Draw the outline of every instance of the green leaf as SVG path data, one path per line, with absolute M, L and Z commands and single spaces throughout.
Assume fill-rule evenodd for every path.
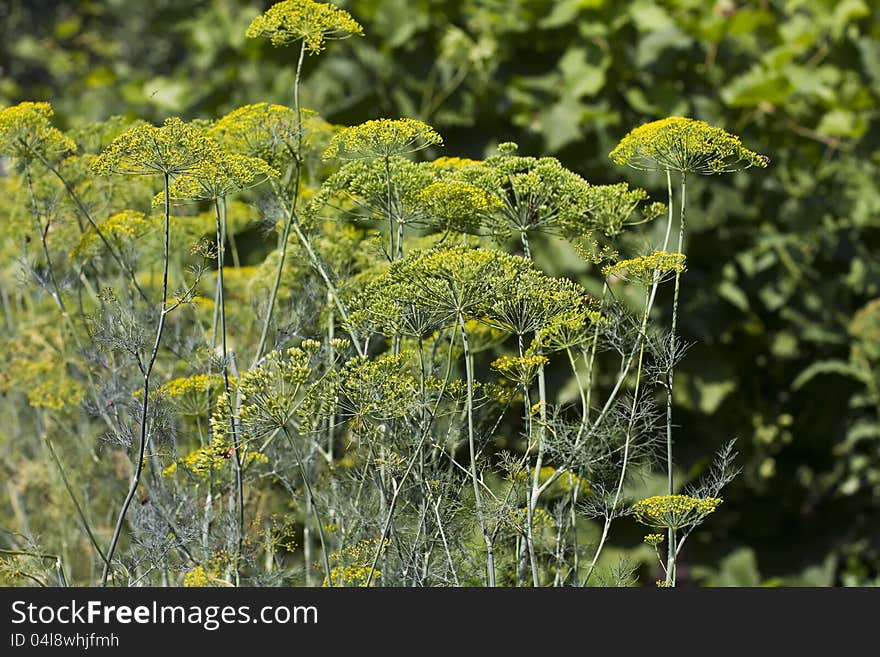
M 731 281 L 725 280 L 719 284 L 718 291 L 719 296 L 744 312 L 749 311 L 749 302 L 747 297 L 741 288 Z
M 835 137 L 846 137 L 857 138 L 862 136 L 865 132 L 867 128 L 867 123 L 863 117 L 849 110 L 838 108 L 830 111 L 824 115 L 817 128 L 819 134 Z
M 721 96 L 725 103 L 732 107 L 748 107 L 758 105 L 762 103 L 781 104 L 796 90 L 788 78 L 777 73 L 768 71 L 759 66 L 755 66 L 748 72 L 732 80 L 721 92 Z
M 823 360 L 814 363 L 802 371 L 794 380 L 791 385 L 792 389 L 797 390 L 803 387 L 810 381 L 817 376 L 827 374 L 834 374 L 854 379 L 861 382 L 867 382 L 866 374 L 849 363 L 841 360 Z

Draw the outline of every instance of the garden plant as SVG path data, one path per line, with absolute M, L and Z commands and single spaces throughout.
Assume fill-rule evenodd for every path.
M 724 495 L 743 470 L 741 437 L 719 422 L 711 445 L 679 451 L 694 401 L 677 374 L 700 347 L 700 336 L 681 333 L 704 279 L 692 280 L 688 254 L 705 235 L 689 232 L 692 219 L 706 209 L 699 195 L 736 196 L 751 179 L 772 176 L 777 162 L 724 126 L 674 113 L 625 126 L 600 154 L 619 175 L 592 180 L 559 158 L 496 134 L 482 159 L 445 145 L 443 103 L 479 62 L 471 61 L 461 79 L 436 72 L 422 83 L 442 88 L 408 116 L 375 114 L 350 125 L 327 121 L 308 90 L 308 74 L 330 51 L 341 57 L 371 35 L 351 10 L 312 0 L 283 0 L 253 17 L 242 36 L 288 68 L 282 104 L 256 96 L 222 114 L 139 118 L 131 112 L 61 129 L 50 102 L 22 101 L 0 109 L 3 335 L 0 349 L 3 422 L 22 436 L 1 496 L 0 582 L 17 585 L 186 586 L 677 586 L 685 576 L 690 546 L 730 509 Z M 876 373 L 877 301 L 852 317 L 853 359 L 822 362 L 801 374 L 797 387 L 835 368 L 865 385 L 864 400 L 880 407 Z

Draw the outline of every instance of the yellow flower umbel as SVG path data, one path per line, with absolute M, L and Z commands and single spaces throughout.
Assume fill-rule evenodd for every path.
M 686 495 L 665 495 L 651 497 L 635 503 L 632 508 L 636 518 L 641 523 L 654 528 L 679 530 L 699 524 L 722 503 L 722 499 L 713 497 L 699 498 Z
M 207 157 L 193 167 L 186 173 L 176 178 L 170 187 L 169 192 L 172 199 L 179 200 L 212 200 L 224 197 L 233 192 L 255 186 L 269 178 L 278 176 L 278 172 L 260 158 L 221 152 L 218 148 Z M 154 205 L 159 205 L 164 201 L 161 192 L 154 200 Z
M 134 175 L 150 175 L 163 174 L 175 176 L 189 172 L 202 162 L 215 156 L 216 144 L 205 135 L 204 131 L 175 117 L 165 119 L 163 126 L 143 125 L 130 129 L 115 139 L 94 161 L 92 167 L 96 173 L 104 175 L 115 173 Z
M 525 385 L 532 381 L 542 367 L 546 365 L 549 361 L 545 356 L 539 355 L 527 355 L 523 357 L 513 356 L 504 356 L 497 359 L 491 363 L 491 368 L 498 371 L 509 379 Z
M 133 210 L 124 210 L 111 216 L 102 222 L 98 226 L 105 239 L 117 247 L 125 247 L 126 244 L 136 242 L 145 236 L 156 225 L 141 212 Z M 93 257 L 98 254 L 101 243 L 96 227 L 89 227 L 82 235 L 79 241 L 70 252 L 70 258 L 78 260 Z
M 491 195 L 484 189 L 466 183 L 454 181 L 436 181 L 423 189 L 416 195 L 416 199 L 431 222 L 441 228 L 467 233 L 474 233 L 478 231 L 484 219 L 493 211 L 501 208 L 501 201 L 495 196 Z
M 264 103 L 256 103 L 240 107 L 223 116 L 208 130 L 208 134 L 215 139 L 226 149 L 249 156 L 271 158 L 276 154 L 285 150 L 287 145 L 296 143 L 297 123 L 295 110 L 283 105 Z
M 159 390 L 162 394 L 166 396 L 177 411 L 185 416 L 196 417 L 210 411 L 212 406 L 223 387 L 223 378 L 218 374 L 197 374 L 186 377 L 176 378 L 162 385 Z
M 413 153 L 433 145 L 443 145 L 443 139 L 431 126 L 417 120 L 405 118 L 396 120 L 386 119 L 371 120 L 356 126 L 345 128 L 334 136 L 324 154 L 325 159 L 336 157 L 347 159 L 376 159 Z
M 68 153 L 76 151 L 76 143 L 51 125 L 50 120 L 54 113 L 53 109 L 49 103 L 41 102 L 24 102 L 0 110 L 0 154 L 26 161 L 43 158 L 50 161 L 55 160 Z
M 671 117 L 645 124 L 633 130 L 623 138 L 609 156 L 616 164 L 623 164 L 642 170 L 665 170 L 708 175 L 730 172 L 755 166 L 765 168 L 770 160 L 744 147 L 738 137 L 702 121 L 681 117 Z
M 604 267 L 602 271 L 605 276 L 613 276 L 627 280 L 636 281 L 648 286 L 660 281 L 670 274 L 679 274 L 685 271 L 685 255 L 680 253 L 670 253 L 663 251 L 657 251 L 649 255 L 625 260 Z
M 329 3 L 321 3 L 310 0 L 285 0 L 274 5 L 253 20 L 246 32 L 247 38 L 268 37 L 274 46 L 286 45 L 301 40 L 305 49 L 311 53 L 318 53 L 322 51 L 326 40 L 336 40 L 363 34 L 363 28 L 349 13 Z

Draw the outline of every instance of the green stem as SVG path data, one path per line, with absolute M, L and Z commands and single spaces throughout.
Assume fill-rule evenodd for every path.
M 161 309 L 153 347 L 148 361 L 141 365 L 143 376 L 143 397 L 142 401 L 138 458 L 135 471 L 127 494 L 120 511 L 108 550 L 101 582 L 102 587 L 106 586 L 112 561 L 121 533 L 127 511 L 137 491 L 144 465 L 144 459 L 148 437 L 147 416 L 149 401 L 149 387 L 151 374 L 156 361 L 168 311 L 166 303 L 168 291 L 168 279 L 170 255 L 170 175 L 166 172 L 164 176 L 164 247 Z
M 305 52 L 305 42 L 301 43 L 294 84 L 294 106 L 296 117 L 296 130 L 297 142 L 294 157 L 295 176 L 293 189 L 291 193 L 290 205 L 282 230 L 279 259 L 274 282 L 271 292 L 257 350 L 254 359 L 254 365 L 260 360 L 265 349 L 277 296 L 280 286 L 283 269 L 286 257 L 290 230 L 296 214 L 296 205 L 298 200 L 301 170 L 302 120 L 299 98 L 299 91 L 302 68 Z
M 465 361 L 467 385 L 467 407 L 468 439 L 470 462 L 470 473 L 474 493 L 476 512 L 486 546 L 487 554 L 487 564 L 489 587 L 495 587 L 494 544 L 490 535 L 484 511 L 479 479 L 477 473 L 473 407 L 474 377 L 468 335 L 463 315 L 459 312 L 458 319 L 460 327 L 463 345 L 463 353 Z
M 639 395 L 644 356 L 648 315 L 651 307 L 651 295 L 646 293 L 646 302 L 640 328 L 640 343 L 632 405 L 625 436 L 623 458 L 619 480 L 610 511 L 606 513 L 602 534 L 598 545 L 584 581 L 584 586 L 588 583 L 603 548 L 621 496 L 626 474 L 629 457 L 629 451 L 634 427 Z
M 109 562 L 100 547 L 92 531 L 91 527 L 67 477 L 65 470 L 49 437 L 46 434 L 43 438 L 58 469 L 62 480 L 92 545 L 105 564 Z
M 317 527 L 322 553 L 322 563 L 324 568 L 326 580 L 329 587 L 333 587 L 333 582 L 331 578 L 331 572 L 323 527 L 323 522 L 314 499 L 313 491 L 305 467 L 301 454 L 287 427 L 283 424 L 281 428 L 294 453 L 306 491 L 311 508 Z M 310 568 L 310 564 L 306 563 L 306 568 Z
M 227 334 L 224 281 L 225 251 L 226 222 L 225 207 L 225 198 L 221 206 L 221 199 L 215 199 L 214 203 L 215 211 L 217 259 L 218 268 L 217 297 L 219 301 L 219 312 L 222 358 L 221 365 L 225 391 L 228 400 L 232 400 L 229 381 L 229 352 L 227 344 Z M 237 531 L 236 552 L 233 557 L 234 576 L 236 587 L 240 582 L 240 573 L 239 562 L 243 543 L 244 529 L 244 501 L 241 447 L 235 422 L 235 413 L 230 413 L 230 427 L 234 457 L 237 515 Z
M 672 417 L 673 405 L 673 389 L 674 369 L 671 363 L 667 373 L 666 389 L 667 393 L 666 424 L 667 472 L 667 491 L 669 496 L 674 494 Z M 666 570 L 666 584 L 674 587 L 676 564 L 676 533 L 671 527 L 668 532 L 668 558 Z M 674 350 L 677 338 L 676 334 L 677 326 L 681 273 L 677 271 L 675 275 L 674 292 L 670 338 L 670 349 Z M 682 253 L 685 228 L 686 188 L 686 173 L 682 171 L 681 178 L 680 218 L 678 242 L 678 253 Z

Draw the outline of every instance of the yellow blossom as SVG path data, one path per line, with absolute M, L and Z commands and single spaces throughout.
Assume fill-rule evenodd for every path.
M 24 102 L 0 110 L 0 154 L 28 161 L 40 156 L 50 161 L 76 150 L 76 143 L 51 125 L 50 119 L 55 112 L 49 103 L 41 102 Z
M 744 147 L 738 137 L 702 121 L 681 117 L 671 117 L 639 126 L 626 135 L 609 155 L 614 162 L 645 170 L 667 170 L 708 175 L 733 171 L 754 166 L 765 168 L 770 160 Z
M 304 48 L 311 53 L 320 53 L 326 40 L 347 38 L 352 35 L 363 35 L 363 28 L 347 12 L 329 3 L 321 3 L 310 0 L 285 0 L 272 6 L 263 14 L 256 17 L 246 31 L 246 37 L 253 38 L 267 36 L 273 45 L 278 46 L 302 40 Z
M 698 524 L 710 514 L 722 503 L 722 499 L 713 497 L 699 498 L 686 495 L 666 495 L 651 497 L 637 502 L 632 508 L 638 521 L 649 526 L 663 529 L 668 528 L 676 530 L 692 526 Z
M 660 281 L 671 273 L 681 273 L 685 271 L 685 263 L 686 259 L 684 254 L 661 251 L 656 251 L 649 255 L 620 261 L 604 267 L 602 271 L 605 276 L 611 276 L 639 282 L 648 286 Z
M 396 120 L 386 119 L 371 120 L 356 126 L 348 127 L 335 134 L 324 154 L 325 159 L 336 157 L 347 159 L 368 159 L 385 158 L 397 155 L 403 155 L 421 150 L 431 145 L 443 145 L 443 139 L 431 126 L 417 120 L 405 118 Z

